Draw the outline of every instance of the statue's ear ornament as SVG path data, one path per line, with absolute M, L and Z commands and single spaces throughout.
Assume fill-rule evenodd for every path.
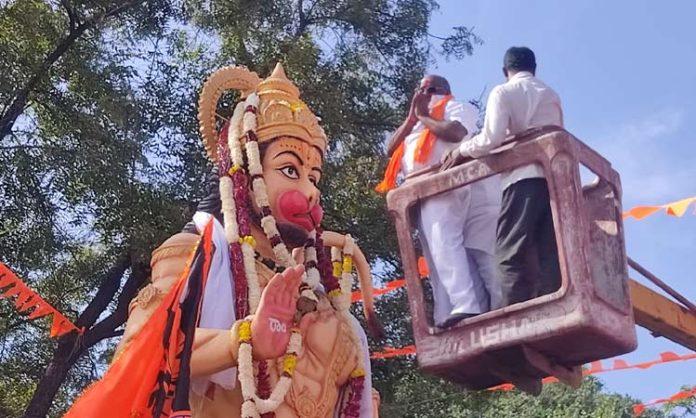
M 255 73 L 242 66 L 226 66 L 214 72 L 205 82 L 202 89 L 199 100 L 199 110 L 198 114 L 199 128 L 207 153 L 210 159 L 215 162 L 217 161 L 217 154 L 216 111 L 218 102 L 226 90 L 239 90 L 243 99 L 256 90 L 262 79 Z

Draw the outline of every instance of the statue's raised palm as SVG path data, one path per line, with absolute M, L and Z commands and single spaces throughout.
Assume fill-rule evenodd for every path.
M 251 324 L 254 359 L 270 359 L 279 357 L 283 355 L 289 342 L 293 320 L 296 310 L 296 306 L 299 295 L 299 287 L 304 271 L 304 266 L 300 264 L 274 276 L 263 290 L 259 306 Z M 309 321 L 308 315 L 302 321 Z

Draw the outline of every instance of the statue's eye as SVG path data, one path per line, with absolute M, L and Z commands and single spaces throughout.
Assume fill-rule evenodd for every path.
M 318 180 L 313 176 L 309 176 L 309 181 L 316 187 L 318 187 Z
M 299 173 L 295 167 L 291 165 L 289 165 L 279 169 L 285 176 L 291 179 L 299 179 Z

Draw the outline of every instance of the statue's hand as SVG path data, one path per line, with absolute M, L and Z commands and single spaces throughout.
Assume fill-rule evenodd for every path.
M 304 271 L 304 266 L 300 264 L 294 267 L 286 269 L 283 273 L 277 274 L 272 278 L 262 292 L 259 306 L 251 324 L 253 353 L 255 360 L 278 358 L 283 355 L 289 342 L 297 302 L 299 295 L 298 290 Z

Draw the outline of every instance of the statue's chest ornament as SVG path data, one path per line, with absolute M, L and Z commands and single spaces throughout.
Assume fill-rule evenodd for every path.
M 298 359 L 297 371 L 290 390 L 285 399 L 286 403 L 297 411 L 302 418 L 326 418 L 335 407 L 339 390 L 347 376 L 343 376 L 346 366 L 351 364 L 351 357 L 356 355 L 353 342 L 350 335 L 351 327 L 342 319 L 336 316 L 318 321 L 331 323 L 338 320 L 336 338 L 313 338 L 311 327 L 305 336 L 305 350 Z M 317 374 L 317 363 L 323 364 L 325 368 L 322 373 Z M 330 351 L 324 346 L 328 343 L 334 343 Z M 330 352 L 327 359 L 320 353 Z

